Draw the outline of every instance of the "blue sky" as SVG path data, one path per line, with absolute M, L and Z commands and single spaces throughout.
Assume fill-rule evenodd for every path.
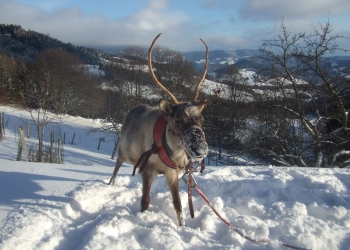
M 8 23 L 21 25 L 25 29 L 29 29 L 48 34 L 54 38 L 77 45 L 81 45 L 93 47 L 101 45 L 106 46 L 119 46 L 138 45 L 148 47 L 153 39 L 158 33 L 163 32 L 162 37 L 158 40 L 160 44 L 179 51 L 198 50 L 203 50 L 203 44 L 198 40 L 203 37 L 211 50 L 218 49 L 257 49 L 263 39 L 269 39 L 278 33 L 282 17 L 288 29 L 297 32 L 307 32 L 329 20 L 333 28 L 333 33 L 350 37 L 350 0 L 202 0 L 57 0 L 0 0 L 0 23 Z M 349 40 L 341 40 L 337 43 L 342 47 L 350 49 Z

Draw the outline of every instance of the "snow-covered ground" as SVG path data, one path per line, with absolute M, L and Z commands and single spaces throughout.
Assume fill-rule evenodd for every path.
M 17 111 L 11 108 L 0 106 L 0 111 L 5 113 L 6 132 L 4 141 L 0 142 L 0 249 L 55 249 L 59 250 L 74 249 L 243 249 L 288 249 L 278 244 L 282 242 L 304 248 L 321 249 L 350 249 L 350 169 L 329 169 L 299 168 L 223 166 L 219 167 L 207 166 L 204 174 L 196 176 L 198 186 L 222 215 L 236 227 L 249 236 L 255 238 L 270 238 L 272 244 L 254 244 L 244 239 L 218 219 L 204 200 L 193 190 L 193 196 L 195 219 L 190 218 L 187 199 L 186 186 L 180 179 L 180 190 L 186 226 L 182 227 L 177 226 L 177 221 L 172 202 L 164 177 L 155 178 L 151 191 L 151 204 L 148 211 L 140 213 L 140 199 L 142 191 L 141 176 L 131 177 L 132 166 L 126 163 L 121 168 L 117 177 L 115 187 L 106 185 L 113 170 L 115 161 L 109 159 L 115 143 L 107 138 L 97 151 L 98 140 L 103 134 L 85 134 L 90 128 L 100 126 L 96 121 L 80 118 L 68 117 L 60 127 L 70 139 L 72 134 L 76 132 L 77 138 L 74 144 L 65 143 L 64 148 L 64 164 L 48 164 L 20 161 L 15 161 L 18 139 L 15 133 L 21 123 L 25 122 L 29 115 L 22 111 Z

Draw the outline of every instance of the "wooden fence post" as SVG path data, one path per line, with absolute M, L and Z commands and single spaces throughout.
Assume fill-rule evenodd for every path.
M 73 140 L 72 138 L 71 144 L 73 144 L 74 143 L 75 133 L 73 135 Z
M 33 147 L 30 147 L 28 155 L 29 160 L 32 162 L 36 161 L 35 160 L 34 150 Z
M 30 136 L 30 124 L 28 124 L 27 127 L 27 137 L 29 140 Z
M 54 136 L 54 131 L 52 131 L 51 134 L 50 148 L 49 151 L 49 162 L 52 163 L 54 162 L 53 156 L 53 152 Z
M 58 141 L 58 154 L 57 152 L 58 156 L 58 163 L 61 164 L 62 164 L 62 156 L 61 152 L 62 148 L 61 149 L 62 143 L 62 138 L 59 138 Z
M 117 149 L 117 145 L 118 145 L 117 141 L 115 141 L 115 146 L 112 153 L 111 159 L 114 159 Z
M 19 134 L 19 142 L 18 146 L 17 161 L 21 161 L 22 149 L 23 149 L 24 139 L 24 129 L 22 125 L 18 130 Z
M 99 138 L 98 151 L 100 149 L 100 145 L 102 140 L 102 137 Z
M 0 113 L 0 141 L 3 141 L 3 129 L 4 131 L 3 124 L 3 113 Z

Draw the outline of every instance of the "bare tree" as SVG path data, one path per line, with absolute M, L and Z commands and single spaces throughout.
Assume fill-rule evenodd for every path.
M 255 58 L 267 65 L 259 72 L 267 77 L 267 81 L 276 87 L 277 93 L 265 96 L 265 105 L 261 106 L 266 109 L 263 114 L 264 118 L 259 120 L 255 127 L 256 135 L 254 139 L 256 148 L 263 154 L 278 163 L 289 166 L 293 165 L 306 166 L 335 166 L 344 167 L 350 165 L 350 134 L 348 118 L 350 83 L 342 69 L 333 70 L 332 61 L 326 56 L 340 50 L 335 41 L 343 37 L 332 34 L 330 24 L 321 25 L 319 29 L 315 28 L 309 35 L 302 33 L 293 33 L 288 30 L 282 21 L 280 34 L 272 39 L 264 41 L 260 49 L 261 54 Z M 336 121 L 337 127 L 328 130 L 330 121 Z
M 246 124 L 248 121 L 248 113 L 246 112 L 248 105 L 248 95 L 247 82 L 240 73 L 237 67 L 233 65 L 229 65 L 223 73 L 221 78 L 226 79 L 221 83 L 227 86 L 221 90 L 222 95 L 229 97 L 226 99 L 221 98 L 219 102 L 213 106 L 209 105 L 205 111 L 206 117 L 204 128 L 208 132 L 208 140 L 213 148 L 216 149 L 220 160 L 223 150 L 231 154 L 236 154 L 243 149 L 242 147 L 247 139 L 246 134 L 247 129 Z M 216 112 L 219 108 L 220 112 Z
M 72 113 L 75 109 L 79 108 L 91 100 L 86 96 L 90 89 L 95 88 L 97 84 L 92 75 L 90 75 L 87 69 L 77 57 L 67 52 L 54 49 L 48 49 L 43 51 L 34 62 L 40 69 L 41 72 L 49 77 L 50 84 L 49 93 L 51 100 L 52 109 L 58 114 Z
M 195 79 L 196 73 L 190 61 L 187 60 L 180 52 L 174 51 L 162 46 L 157 46 L 154 50 L 154 66 L 156 70 L 155 73 L 158 79 L 163 83 L 166 88 L 170 89 L 172 93 L 177 96 L 181 100 L 188 100 L 189 94 L 194 87 L 197 80 L 199 79 Z
M 36 59 L 29 63 L 27 69 L 30 76 L 20 77 L 18 73 L 17 83 L 23 102 L 30 113 L 33 121 L 36 127 L 39 142 L 37 160 L 41 163 L 43 154 L 43 141 L 46 125 L 55 121 L 59 121 L 59 116 L 52 115 L 48 115 L 49 110 L 57 115 L 75 111 L 80 107 L 86 104 L 89 100 L 89 91 L 93 91 L 98 82 L 90 80 L 94 78 L 86 71 L 79 59 L 66 52 L 53 49 L 49 49 L 42 52 Z
M 127 69 L 128 74 L 125 76 L 128 81 L 128 83 L 133 85 L 134 87 L 134 91 L 133 95 L 136 100 L 140 102 L 141 100 L 142 93 L 141 92 L 141 87 L 144 83 L 145 70 L 147 65 L 147 63 L 146 52 L 144 48 L 137 46 L 132 46 L 125 48 L 120 54 L 120 56 L 127 60 L 122 64 L 121 65 L 126 69 Z
M 43 142 L 45 130 L 46 125 L 52 122 L 52 119 L 48 117 L 47 113 L 51 106 L 51 96 L 49 93 L 51 83 L 50 79 L 51 77 L 49 73 L 43 73 L 40 66 L 35 67 L 32 64 L 31 69 L 31 78 L 26 86 L 25 92 L 22 92 L 23 99 L 26 104 L 27 109 L 30 113 L 37 130 L 38 142 L 38 146 L 37 161 L 42 162 L 43 158 Z
M 5 55 L 0 50 L 0 102 L 4 102 L 5 103 L 9 102 L 10 97 L 9 93 L 10 93 L 13 87 L 12 85 L 13 83 L 13 74 L 17 66 L 17 64 L 13 58 L 10 58 Z

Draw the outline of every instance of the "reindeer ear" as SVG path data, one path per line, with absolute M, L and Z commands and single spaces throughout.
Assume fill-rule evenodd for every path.
M 159 108 L 163 115 L 168 116 L 170 116 L 172 114 L 173 110 L 173 108 L 170 102 L 166 100 L 162 99 L 159 102 Z

